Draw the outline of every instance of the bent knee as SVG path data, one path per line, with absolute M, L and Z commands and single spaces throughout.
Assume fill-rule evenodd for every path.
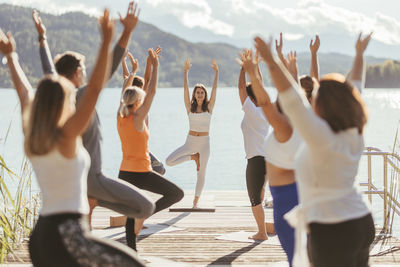
M 174 164 L 174 162 L 171 156 L 167 157 L 167 158 L 165 162 L 167 166 L 173 166 Z
M 152 202 L 148 200 L 146 201 L 145 201 L 140 205 L 140 209 L 139 214 L 133 217 L 140 218 L 146 218 L 151 216 L 154 212 L 155 208 L 155 204 Z
M 174 203 L 176 203 L 180 201 L 184 196 L 184 192 L 181 188 L 177 187 L 176 189 L 170 192 L 170 195 L 173 200 Z

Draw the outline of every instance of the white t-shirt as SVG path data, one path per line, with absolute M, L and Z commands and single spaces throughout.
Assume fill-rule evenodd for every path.
M 244 103 L 242 108 L 244 112 L 244 116 L 241 124 L 241 128 L 243 133 L 244 141 L 244 145 L 247 159 L 257 156 L 261 156 L 265 157 L 265 152 L 263 148 L 264 140 L 267 135 L 269 131 L 269 124 L 264 115 L 262 108 L 258 107 L 247 97 Z
M 370 204 L 363 200 L 362 195 L 359 191 L 356 176 L 358 171 L 359 163 L 364 147 L 364 140 L 362 134 L 359 134 L 357 128 L 352 128 L 335 133 L 326 121 L 315 114 L 300 88 L 291 88 L 279 94 L 280 104 L 294 126 L 304 141 L 297 154 L 295 170 L 299 193 L 299 203 L 305 207 L 305 219 L 307 223 L 315 222 L 322 223 L 337 223 L 362 217 L 370 213 Z M 351 82 L 358 87 L 361 92 L 362 88 L 359 81 Z

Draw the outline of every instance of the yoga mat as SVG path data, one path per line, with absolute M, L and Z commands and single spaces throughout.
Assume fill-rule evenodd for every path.
M 149 228 L 145 229 L 142 229 L 139 234 L 139 236 L 143 236 L 150 235 L 156 233 L 165 233 L 179 231 L 184 230 L 184 228 L 181 228 L 164 224 L 146 224 L 144 225 Z M 125 237 L 125 227 L 116 227 L 114 228 L 110 228 L 93 230 L 92 233 L 93 234 L 98 237 L 103 238 L 113 239 L 113 240 Z
M 221 236 L 216 237 L 216 239 L 221 240 L 251 243 L 259 243 L 272 245 L 276 245 L 280 246 L 281 244 L 280 243 L 277 235 L 268 235 L 268 240 L 263 241 L 259 241 L 247 238 L 253 235 L 257 232 L 252 232 L 238 231 L 240 232 L 235 232 L 221 235 Z

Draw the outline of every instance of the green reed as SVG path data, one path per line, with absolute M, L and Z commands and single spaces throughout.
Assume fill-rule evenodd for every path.
M 18 173 L 7 166 L 7 164 L 3 156 L 4 152 L 0 157 L 0 263 L 4 262 L 7 256 L 16 258 L 17 260 L 21 260 L 14 253 L 14 251 L 30 233 L 34 224 L 34 220 L 37 216 L 36 212 L 37 210 L 39 199 L 39 195 L 32 196 L 32 170 L 26 157 L 23 157 L 21 168 Z M 11 127 L 12 121 L 12 118 L 2 145 L 5 145 Z M 16 189 L 12 189 L 12 185 L 16 185 Z

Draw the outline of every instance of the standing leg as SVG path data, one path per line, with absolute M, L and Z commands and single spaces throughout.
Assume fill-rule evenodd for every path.
M 261 156 L 257 156 L 250 159 L 248 159 L 248 163 L 246 169 L 246 183 L 249 196 L 252 208 L 253 215 L 256 221 L 258 228 L 258 232 L 254 235 L 248 238 L 258 240 L 267 240 L 268 238 L 266 233 L 265 220 L 265 215 L 264 210 L 262 204 L 262 197 L 265 181 L 265 159 Z
M 196 137 L 197 141 L 200 144 L 197 144 L 198 149 L 200 166 L 199 165 L 199 170 L 197 173 L 197 181 L 195 191 L 195 197 L 193 203 L 193 208 L 197 207 L 198 201 L 204 187 L 205 182 L 205 178 L 208 160 L 209 160 L 210 152 L 210 141 L 209 136 L 203 136 L 201 137 Z
M 89 209 L 88 219 L 90 230 L 92 230 L 91 220 L 93 211 L 96 206 L 98 206 L 98 202 L 97 201 L 95 198 L 88 198 L 89 205 L 90 211 Z
M 132 172 L 120 171 L 119 176 L 122 179 L 142 189 L 162 195 L 162 197 L 155 203 L 155 207 L 154 213 L 164 209 L 179 201 L 183 198 L 184 192 L 177 186 L 160 175 L 154 172 L 138 173 Z M 142 226 L 145 220 L 141 220 L 130 218 L 128 218 L 126 224 L 126 237 L 128 246 L 136 250 L 136 237 L 139 233 Z

